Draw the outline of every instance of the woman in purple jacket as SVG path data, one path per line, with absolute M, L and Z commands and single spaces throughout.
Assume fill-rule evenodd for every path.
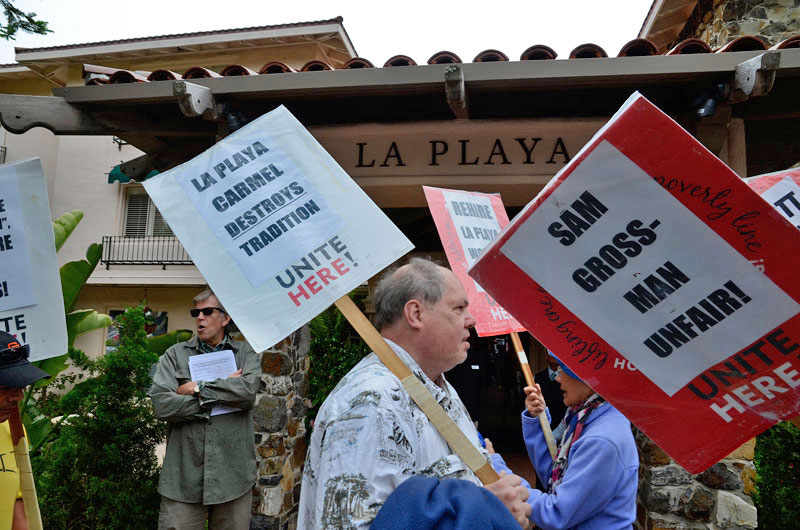
M 560 384 L 568 410 L 564 419 L 566 427 L 558 445 L 556 462 L 551 459 L 537 415 L 547 408 L 538 385 L 526 388 L 526 410 L 522 413 L 523 435 L 527 450 L 539 478 L 547 487 L 547 493 L 532 489 L 528 501 L 532 506 L 531 521 L 543 529 L 596 529 L 611 530 L 631 528 L 636 515 L 636 497 L 638 481 L 638 456 L 629 421 L 559 361 L 559 368 L 556 380 Z

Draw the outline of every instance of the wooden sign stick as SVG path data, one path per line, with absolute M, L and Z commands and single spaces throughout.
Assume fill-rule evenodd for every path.
M 392 349 L 351 299 L 346 294 L 334 303 L 366 343 L 376 354 L 383 363 L 401 382 L 404 388 L 419 407 L 431 421 L 450 446 L 485 485 L 499 480 L 499 476 L 473 443 L 464 434 L 424 386 Z
M 518 333 L 512 331 L 511 337 L 527 386 L 534 386 L 534 379 L 529 365 L 527 356 L 522 346 Z M 557 455 L 556 445 L 549 423 L 546 412 L 542 411 L 538 416 L 539 421 L 552 459 L 555 462 Z
M 35 486 L 31 464 L 28 451 L 27 442 L 22 425 L 18 408 L 9 419 L 11 436 L 20 479 L 20 488 L 22 492 L 24 509 L 29 530 L 42 530 L 43 528 Z

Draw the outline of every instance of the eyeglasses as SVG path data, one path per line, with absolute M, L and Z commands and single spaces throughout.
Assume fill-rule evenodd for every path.
M 202 311 L 204 316 L 209 316 L 213 314 L 214 310 L 221 311 L 219 312 L 225 313 L 224 309 L 217 307 L 206 307 L 202 308 L 195 308 L 190 310 L 190 315 L 194 318 L 198 317 Z
M 0 351 L 0 361 L 4 364 L 13 363 L 18 361 L 24 359 L 28 358 L 29 354 L 29 345 L 24 345 L 11 348 L 7 348 Z

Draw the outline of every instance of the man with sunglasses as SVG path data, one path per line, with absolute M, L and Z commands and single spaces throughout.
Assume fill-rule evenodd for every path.
M 13 530 L 27 530 L 28 526 L 26 521 L 20 486 L 20 478 L 14 451 L 11 433 L 12 416 L 18 415 L 18 404 L 23 398 L 23 388 L 41 379 L 50 377 L 46 373 L 28 362 L 29 347 L 21 345 L 14 336 L 4 331 L 0 331 L 0 528 L 9 528 Z
M 168 423 L 166 452 L 159 481 L 159 492 L 162 496 L 158 530 L 203 530 L 207 520 L 209 530 L 249 530 L 251 512 L 252 488 L 256 480 L 256 464 L 253 441 L 253 408 L 261 377 L 260 358 L 247 343 L 233 340 L 227 335 L 232 325 L 231 319 L 212 291 L 206 290 L 196 296 L 190 314 L 195 318 L 196 336 L 170 347 L 159 360 L 150 393 L 156 416 Z M 189 357 L 223 350 L 232 350 L 238 369 L 227 377 L 205 382 L 191 380 L 189 366 Z M 211 409 L 218 404 L 242 410 L 211 416 Z

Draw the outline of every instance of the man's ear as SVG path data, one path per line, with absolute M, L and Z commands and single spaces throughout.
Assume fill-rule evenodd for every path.
M 404 316 L 409 326 L 414 329 L 420 329 L 422 326 L 422 319 L 423 307 L 420 301 L 411 298 L 404 306 Z

